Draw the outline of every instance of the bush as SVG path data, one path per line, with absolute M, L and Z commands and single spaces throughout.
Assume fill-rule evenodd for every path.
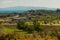
M 40 32 L 43 31 L 43 27 L 40 27 L 40 25 L 37 20 L 35 20 L 33 21 L 33 25 L 27 25 L 23 24 L 26 23 L 20 20 L 17 24 L 17 28 L 20 29 L 21 29 L 28 32 L 29 33 L 31 33 L 35 31 L 39 32 L 40 30 Z

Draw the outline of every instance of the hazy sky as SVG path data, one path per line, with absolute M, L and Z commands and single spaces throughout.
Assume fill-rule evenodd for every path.
M 0 8 L 10 7 L 19 6 L 34 6 L 47 7 L 56 8 L 60 8 L 60 0 L 0 0 Z

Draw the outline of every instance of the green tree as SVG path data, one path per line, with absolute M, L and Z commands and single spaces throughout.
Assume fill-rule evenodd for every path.
M 17 24 L 17 28 L 19 29 L 23 29 L 24 31 L 25 28 L 23 20 L 19 20 Z
M 38 32 L 43 31 L 43 26 L 42 28 L 38 22 L 38 20 L 34 20 L 33 22 L 35 30 L 36 31 Z
M 25 25 L 25 29 L 28 33 L 32 33 L 34 30 L 34 26 L 32 25 Z

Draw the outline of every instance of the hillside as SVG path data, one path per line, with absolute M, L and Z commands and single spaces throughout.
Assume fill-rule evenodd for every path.
M 0 24 L 0 40 L 60 40 L 60 11 L 59 10 L 55 11 L 49 10 L 41 10 L 37 9 L 39 10 L 29 10 L 22 13 L 10 13 L 6 14 L 8 13 L 4 14 L 6 13 L 0 14 L 0 21 L 1 19 Z M 2 22 L 2 20 L 3 20 L 3 21 Z
M 6 12 L 4 13 L 9 12 L 22 12 L 33 9 L 34 10 L 40 9 L 49 10 L 56 10 L 56 8 L 52 8 L 44 7 L 36 7 L 30 6 L 32 7 L 28 6 L 15 6 L 17 7 L 12 7 L 4 8 L 0 8 L 0 13 L 2 13 Z

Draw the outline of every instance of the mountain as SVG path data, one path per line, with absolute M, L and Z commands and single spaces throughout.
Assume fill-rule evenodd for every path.
M 17 7 L 12 7 L 4 8 L 0 8 L 0 13 L 11 12 L 23 12 L 28 10 L 32 10 L 30 9 L 35 10 L 41 9 L 40 10 L 42 9 L 47 10 L 57 10 L 55 8 L 51 8 L 45 7 L 38 7 L 26 6 L 15 6 Z

